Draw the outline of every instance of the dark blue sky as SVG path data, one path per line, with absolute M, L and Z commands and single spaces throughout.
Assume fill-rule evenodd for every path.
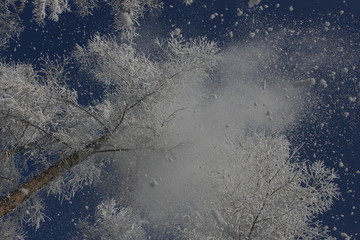
M 360 87 L 357 79 L 360 73 L 359 58 L 356 54 L 360 51 L 359 41 L 360 27 L 360 2 L 355 0 L 283 0 L 279 1 L 263 0 L 260 4 L 265 10 L 253 9 L 248 9 L 246 0 L 197 0 L 190 6 L 185 6 L 180 1 L 166 0 L 162 14 L 158 16 L 149 17 L 145 22 L 141 22 L 142 37 L 139 42 L 146 41 L 155 35 L 164 36 L 175 27 L 181 28 L 184 35 L 188 37 L 206 35 L 210 39 L 217 41 L 221 47 L 226 47 L 238 42 L 250 42 L 249 33 L 258 29 L 293 27 L 298 27 L 305 30 L 312 28 L 322 29 L 325 22 L 331 22 L 331 26 L 340 28 L 333 36 L 329 33 L 319 31 L 318 35 L 322 34 L 328 38 L 335 37 L 334 41 L 342 42 L 346 52 L 350 57 L 355 68 L 347 75 L 339 74 L 337 83 L 324 90 L 319 87 L 314 89 L 322 104 L 316 116 L 304 118 L 301 125 L 289 133 L 294 144 L 305 143 L 302 154 L 310 160 L 320 159 L 325 161 L 328 165 L 336 168 L 342 178 L 339 182 L 342 193 L 341 199 L 335 203 L 332 211 L 319 218 L 332 229 L 335 225 L 334 236 L 340 238 L 340 233 L 345 232 L 349 235 L 353 235 L 353 239 L 359 239 L 360 219 L 359 209 L 360 195 L 360 174 L 355 172 L 360 170 L 360 115 L 359 104 L 349 103 L 348 96 L 356 96 Z M 31 10 L 29 6 L 23 16 L 25 30 L 19 39 L 12 41 L 9 48 L 1 55 L 6 56 L 7 62 L 11 60 L 39 64 L 39 60 L 46 55 L 53 59 L 56 55 L 69 55 L 76 43 L 82 45 L 95 33 L 107 34 L 111 33 L 110 23 L 112 19 L 108 9 L 98 10 L 91 16 L 80 19 L 73 13 L 65 13 L 61 15 L 59 23 L 48 21 L 44 27 L 39 26 L 30 20 Z M 28 239 L 72 239 L 74 228 L 74 224 L 79 216 L 91 214 L 96 203 L 93 191 L 89 188 L 78 193 L 72 202 L 60 204 L 55 198 L 50 198 L 47 215 L 49 218 L 37 232 L 28 227 Z M 72 86 L 83 91 L 80 95 L 84 104 L 91 96 L 98 95 L 101 90 L 95 91 L 93 85 L 86 81 L 86 76 L 76 72 L 72 77 Z M 344 56 L 339 57 L 339 62 L 333 60 L 330 68 L 342 69 L 342 61 L 346 61 Z M 326 130 L 319 130 L 319 122 L 326 122 Z M 243 16 L 237 16 L 237 7 L 245 12 Z M 296 44 L 289 41 L 287 48 L 292 49 Z M 213 13 L 224 14 L 211 19 Z M 349 117 L 344 117 L 343 112 L 349 112 Z M 345 167 L 338 166 L 340 161 L 344 163 Z M 229 32 L 234 34 L 233 39 L 228 36 Z M 324 73 L 318 72 L 319 78 Z M 294 11 L 289 11 L 292 5 Z M 281 7 L 276 7 L 277 2 Z

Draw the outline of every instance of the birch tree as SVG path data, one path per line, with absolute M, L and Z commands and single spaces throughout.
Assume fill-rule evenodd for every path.
M 49 193 L 59 194 L 64 198 L 71 198 L 78 189 L 93 182 L 99 178 L 103 164 L 94 155 L 110 152 L 130 151 L 141 145 L 145 138 L 149 142 L 153 134 L 151 112 L 157 103 L 177 89 L 176 85 L 182 83 L 189 73 L 197 80 L 196 76 L 206 77 L 207 70 L 213 67 L 216 61 L 216 45 L 204 39 L 186 41 L 178 36 L 171 35 L 169 39 L 158 43 L 159 55 L 157 59 L 151 60 L 144 54 L 134 48 L 132 44 L 122 42 L 110 37 L 94 36 L 85 47 L 77 46 L 74 55 L 83 70 L 91 73 L 95 80 L 106 89 L 103 101 L 95 105 L 83 106 L 78 103 L 77 92 L 69 89 L 64 80 L 66 76 L 63 63 L 47 61 L 40 74 L 29 65 L 19 64 L 1 64 L 1 142 L 2 148 L 0 177 L 2 196 L 0 200 L 0 217 L 8 215 L 38 191 L 45 190 Z M 41 219 L 41 213 L 38 218 L 24 219 L 38 226 Z

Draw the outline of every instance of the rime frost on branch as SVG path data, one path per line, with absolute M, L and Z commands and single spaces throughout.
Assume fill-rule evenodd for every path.
M 24 240 L 26 239 L 26 235 L 24 231 L 22 229 L 20 224 L 16 222 L 7 220 L 0 219 L 0 238 L 3 240 Z
M 162 4 L 157 0 L 126 0 L 122 1 L 112 0 L 106 1 L 108 0 L 34 0 L 30 7 L 32 7 L 33 19 L 39 24 L 44 25 L 47 18 L 53 21 L 58 21 L 61 14 L 72 11 L 76 12 L 81 16 L 85 16 L 90 14 L 98 7 L 102 4 L 106 4 L 110 6 L 112 10 L 109 14 L 114 16 L 115 24 L 123 39 L 132 40 L 136 35 L 136 26 L 138 25 L 138 19 L 144 16 L 147 11 L 155 11 L 162 8 Z M 8 0 L 0 2 L 0 47 L 4 47 L 10 39 L 18 37 L 22 30 L 20 15 L 24 8 L 30 4 L 26 5 L 26 0 Z M 70 2 L 76 7 L 74 9 L 70 9 Z
M 205 205 L 208 209 L 200 217 L 192 213 L 184 232 L 188 239 L 275 239 L 316 239 L 328 237 L 326 228 L 316 221 L 318 215 L 330 209 L 333 200 L 338 197 L 338 188 L 334 181 L 337 177 L 333 169 L 327 168 L 321 161 L 310 164 L 299 161 L 294 153 L 290 153 L 289 144 L 285 138 L 268 136 L 261 134 L 241 136 L 226 152 L 225 148 L 220 155 L 222 163 L 217 170 L 210 174 L 212 181 L 213 191 L 216 197 L 213 201 L 207 201 Z M 192 212 L 197 211 L 196 207 Z
M 95 224 L 90 224 L 86 222 L 82 222 L 78 225 L 80 230 L 83 232 L 83 237 L 86 237 L 86 239 L 116 239 L 139 240 L 143 240 L 147 239 L 145 236 L 145 232 L 142 226 L 143 221 L 141 219 L 130 207 L 121 207 L 117 205 L 115 200 L 111 199 L 102 203 L 97 207 Z
M 20 14 L 22 13 L 25 6 L 26 1 L 24 0 L 8 0 L 4 1 L 0 1 L 0 49 L 4 47 L 5 47 L 9 40 L 15 38 L 19 36 L 23 29 L 22 24 L 21 26 Z
M 68 0 L 35 0 L 33 4 L 34 5 L 33 10 L 33 14 L 36 22 L 40 24 L 44 24 L 47 15 L 49 19 L 54 21 L 58 21 L 59 19 L 59 15 L 63 13 L 64 12 L 70 11 Z

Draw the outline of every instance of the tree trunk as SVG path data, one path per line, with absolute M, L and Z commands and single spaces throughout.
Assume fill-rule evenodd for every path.
M 83 149 L 75 152 L 69 156 L 62 159 L 52 166 L 45 170 L 40 174 L 34 177 L 29 181 L 24 184 L 18 189 L 11 192 L 8 196 L 0 198 L 0 218 L 5 216 L 14 210 L 31 196 L 43 188 L 52 181 L 52 180 L 73 167 L 84 161 L 93 154 L 100 148 L 102 144 L 108 140 L 111 134 L 107 134 L 89 144 Z

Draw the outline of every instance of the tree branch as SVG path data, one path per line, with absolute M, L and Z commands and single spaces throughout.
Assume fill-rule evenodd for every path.
M 40 190 L 54 179 L 66 171 L 86 160 L 90 156 L 96 152 L 102 145 L 102 144 L 108 140 L 110 136 L 109 134 L 106 134 L 86 145 L 84 149 L 74 152 L 70 155 L 64 158 L 27 182 L 20 187 L 19 189 L 15 190 L 8 194 L 8 196 L 0 198 L 0 218 L 5 216 L 14 210 L 31 196 Z
M 61 143 L 67 147 L 71 149 L 73 149 L 73 147 L 67 143 L 63 141 L 59 138 L 53 135 L 55 134 L 51 133 L 50 133 L 45 130 L 39 126 L 35 124 L 34 124 L 29 121 L 25 119 L 19 118 L 15 116 L 12 116 L 13 118 L 18 120 L 19 121 L 23 122 L 34 128 L 39 130 L 39 131 L 52 138 Z
M 104 127 L 107 132 L 110 132 L 109 128 L 107 127 L 105 123 L 104 123 L 96 116 L 86 109 L 76 103 L 73 102 L 69 100 L 58 98 L 55 99 L 62 101 L 71 105 L 81 110 L 82 111 L 83 111 L 91 117 L 101 125 Z
M 19 184 L 19 183 L 7 177 L 1 176 L 0 177 L 2 179 L 4 179 L 14 183 Z
M 43 136 L 39 139 L 33 142 L 26 144 L 25 144 L 21 146 L 16 146 L 11 149 L 10 149 L 3 153 L 1 153 L 0 157 L 0 161 L 1 161 L 6 158 L 10 157 L 18 153 L 22 152 L 27 149 L 31 149 L 33 147 L 42 140 L 49 136 L 46 136 L 48 135 L 44 136 Z
M 127 149 L 123 149 L 124 148 L 120 149 L 110 149 L 98 150 L 94 153 L 99 153 L 114 152 L 122 152 L 131 151 L 138 150 L 136 149 L 129 149 L 131 148 Z

